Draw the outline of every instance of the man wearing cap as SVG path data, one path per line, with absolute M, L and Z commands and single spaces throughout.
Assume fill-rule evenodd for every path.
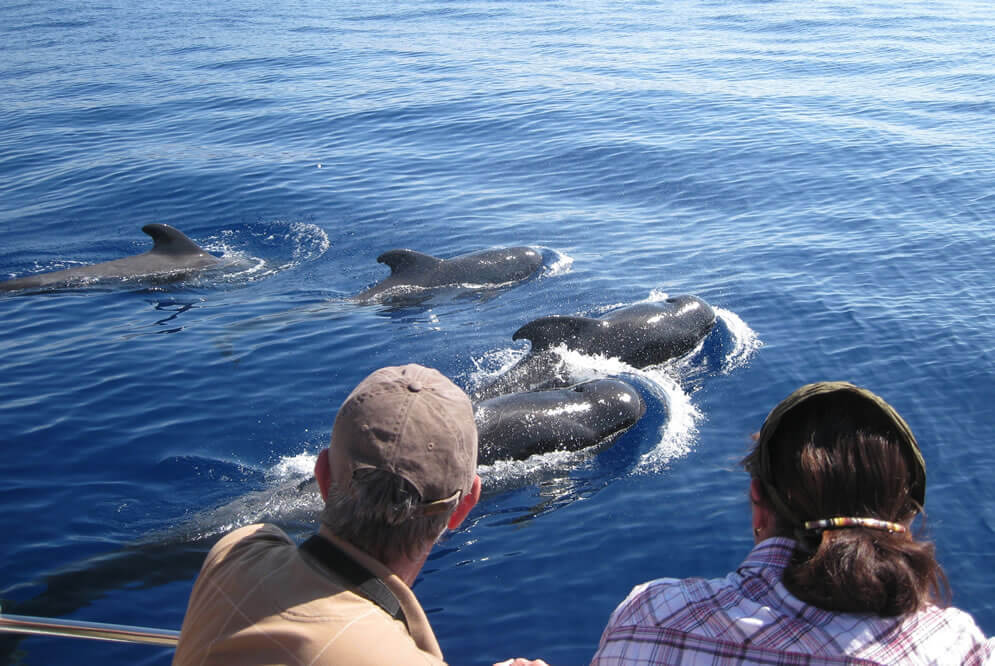
M 460 525 L 480 497 L 480 480 L 476 474 L 477 436 L 471 403 L 465 393 L 437 371 L 414 364 L 380 369 L 363 380 L 346 399 L 335 418 L 329 447 L 319 454 L 314 472 L 325 504 L 318 533 L 299 546 L 274 525 L 250 525 L 227 534 L 210 550 L 192 591 L 173 664 L 442 664 L 444 659 L 428 620 L 410 588 L 439 535 Z

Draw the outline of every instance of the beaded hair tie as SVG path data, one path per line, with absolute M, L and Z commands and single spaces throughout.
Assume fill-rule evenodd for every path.
M 885 530 L 889 532 L 906 532 L 907 530 L 904 525 L 897 523 L 874 518 L 846 517 L 834 517 L 828 519 L 809 521 L 804 522 L 804 529 L 809 530 L 826 529 L 852 527 L 865 527 L 875 529 Z

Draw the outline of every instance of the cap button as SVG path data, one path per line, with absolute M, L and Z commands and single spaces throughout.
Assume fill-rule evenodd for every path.
M 408 384 L 408 390 L 412 392 L 418 392 L 422 390 L 422 384 L 417 381 L 413 381 Z

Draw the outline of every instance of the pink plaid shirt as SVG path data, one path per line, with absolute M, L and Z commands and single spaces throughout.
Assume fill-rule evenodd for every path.
M 793 540 L 773 537 L 758 544 L 736 571 L 721 579 L 658 579 L 635 587 L 610 617 L 591 666 L 670 664 L 720 665 L 763 664 L 780 665 L 885 664 L 984 664 L 995 655 L 995 639 L 988 640 L 967 613 L 953 608 L 929 607 L 908 617 L 884 618 L 867 614 L 838 613 L 819 609 L 794 598 L 780 582 L 793 552 Z

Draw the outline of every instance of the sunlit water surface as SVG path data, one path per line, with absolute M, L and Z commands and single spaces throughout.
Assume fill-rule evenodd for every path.
M 510 336 L 524 323 L 546 314 L 599 315 L 621 306 L 692 292 L 717 308 L 717 327 L 688 357 L 645 369 L 564 352 L 561 367 L 575 377 L 620 376 L 637 386 L 649 408 L 641 421 L 598 455 L 558 453 L 483 467 L 484 497 L 465 525 L 440 543 L 415 587 L 451 664 L 484 664 L 515 655 L 543 656 L 553 664 L 586 664 L 610 612 L 635 583 L 659 576 L 721 575 L 738 564 L 751 545 L 744 473 L 736 466 L 770 407 L 802 382 L 846 378 L 878 391 L 904 414 L 918 435 L 929 466 L 928 525 L 960 606 L 995 634 L 990 564 L 995 543 L 993 417 L 995 157 L 992 102 L 995 13 L 980 1 L 806 5 L 778 1 L 533 3 L 472 1 L 404 3 L 234 0 L 226 3 L 17 0 L 0 5 L 0 278 L 115 259 L 150 248 L 141 225 L 170 223 L 231 264 L 231 269 L 175 285 L 115 284 L 52 293 L 0 295 L 0 434 L 3 439 L 0 595 L 8 612 L 178 629 L 199 561 L 220 533 L 253 520 L 275 520 L 298 538 L 308 533 L 319 504 L 308 476 L 341 400 L 364 375 L 383 364 L 433 364 L 470 390 L 494 378 L 528 351 Z M 409 306 L 355 303 L 352 296 L 388 275 L 376 256 L 399 246 L 443 257 L 522 243 L 541 249 L 545 266 L 535 279 L 498 289 L 449 289 Z M 3 642 L 8 663 L 167 664 L 171 650 L 53 638 Z

